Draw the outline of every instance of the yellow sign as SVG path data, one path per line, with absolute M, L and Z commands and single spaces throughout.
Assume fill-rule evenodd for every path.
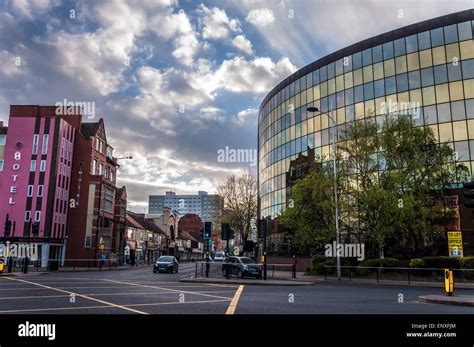
M 4 257 L 0 257 L 0 273 L 2 273 L 4 269 Z
M 446 293 L 451 296 L 453 294 L 454 290 L 453 271 L 448 269 L 444 269 L 444 273 L 445 289 Z
M 448 238 L 448 242 L 449 256 L 452 257 L 463 257 L 463 250 L 462 235 L 461 231 L 448 231 L 447 234 Z

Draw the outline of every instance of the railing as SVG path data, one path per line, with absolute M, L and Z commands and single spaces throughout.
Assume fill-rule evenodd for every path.
M 432 284 L 440 287 L 444 286 L 444 268 L 418 268 L 396 267 L 375 267 L 353 266 L 341 266 L 341 279 L 350 281 L 384 283 L 417 285 L 424 284 Z M 451 269 L 453 272 L 455 287 L 474 287 L 474 269 Z M 337 266 L 324 266 L 324 280 L 337 278 Z
M 247 264 L 252 268 L 258 268 L 253 274 L 251 271 L 247 272 L 243 271 L 243 266 L 238 264 L 222 262 L 209 262 L 201 261 L 196 263 L 194 277 L 197 278 L 226 278 L 238 277 L 263 279 L 264 277 L 264 264 Z M 296 264 L 267 264 L 267 278 L 271 278 L 275 279 L 282 278 L 296 278 Z M 228 273 L 225 272 L 227 267 Z

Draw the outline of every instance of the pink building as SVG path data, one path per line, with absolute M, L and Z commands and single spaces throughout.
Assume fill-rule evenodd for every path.
M 76 130 L 81 128 L 81 115 L 70 115 L 60 116 L 56 115 L 55 106 L 21 106 L 11 105 L 8 128 L 4 127 L 0 128 L 0 220 L 1 224 L 0 233 L 0 240 L 4 240 L 4 223 L 8 218 L 13 224 L 9 240 L 15 242 L 24 242 L 37 243 L 39 247 L 39 256 L 42 261 L 41 266 L 47 266 L 48 259 L 64 260 L 69 195 L 71 180 L 71 170 Z

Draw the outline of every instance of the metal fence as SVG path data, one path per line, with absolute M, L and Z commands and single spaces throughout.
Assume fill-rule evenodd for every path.
M 430 284 L 441 287 L 444 286 L 444 269 L 440 268 L 418 268 L 396 267 L 375 267 L 353 266 L 341 266 L 341 278 L 350 281 L 384 283 L 402 284 L 417 285 Z M 453 272 L 454 282 L 456 287 L 474 288 L 474 269 L 451 269 Z M 337 278 L 337 266 L 324 266 L 324 280 Z
M 240 268 L 238 264 L 219 262 L 207 262 L 204 261 L 196 263 L 194 277 L 197 278 L 202 278 L 206 277 L 211 278 L 226 278 L 226 267 L 228 267 L 229 273 L 229 278 L 238 277 L 239 270 Z M 296 278 L 296 271 L 295 264 L 267 264 L 267 278 L 272 278 L 276 279 L 281 278 Z M 260 274 L 261 272 L 260 279 L 263 279 L 264 271 L 264 264 L 248 264 L 253 267 L 258 267 Z M 243 276 L 246 277 L 254 277 L 252 276 Z

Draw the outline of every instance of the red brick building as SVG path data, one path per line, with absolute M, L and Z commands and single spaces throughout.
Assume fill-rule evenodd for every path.
M 71 181 L 71 198 L 75 198 L 75 207 L 70 209 L 68 224 L 69 236 L 66 249 L 66 259 L 70 260 L 93 259 L 98 259 L 100 252 L 104 252 L 108 260 L 116 258 L 122 251 L 121 246 L 123 242 L 119 234 L 123 231 L 114 223 L 126 223 L 122 210 L 124 206 L 126 212 L 126 191 L 121 187 L 117 198 L 116 191 L 116 172 L 119 166 L 113 155 L 113 148 L 108 144 L 103 119 L 101 118 L 98 122 L 82 124 L 75 141 Z M 116 209 L 116 201 L 120 202 L 121 206 Z
M 178 229 L 189 234 L 195 239 L 201 242 L 202 242 L 202 240 L 200 230 L 202 228 L 204 228 L 204 223 L 201 218 L 201 217 L 196 214 L 185 214 L 184 216 L 179 219 L 178 225 Z

